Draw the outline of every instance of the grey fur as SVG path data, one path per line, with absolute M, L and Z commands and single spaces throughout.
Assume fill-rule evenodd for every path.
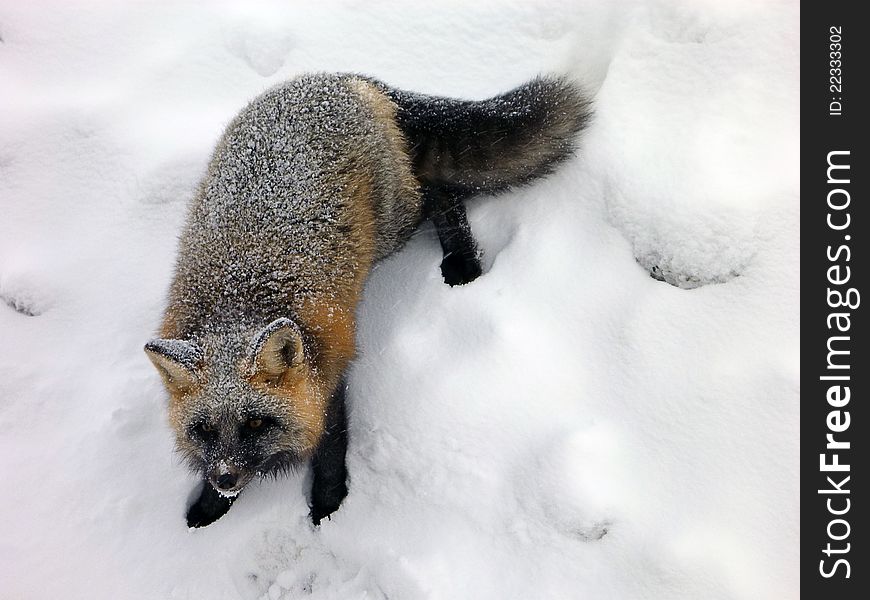
M 320 298 L 334 294 L 359 269 L 356 246 L 347 236 L 348 193 L 345 173 L 356 171 L 376 173 L 373 197 L 378 232 L 376 257 L 384 257 L 399 248 L 420 221 L 420 195 L 405 195 L 386 135 L 351 84 L 356 78 L 346 75 L 307 75 L 277 86 L 254 100 L 231 122 L 217 147 L 199 191 L 190 207 L 187 226 L 183 232 L 170 303 L 182 309 L 185 318 L 180 334 L 197 337 L 204 329 L 237 334 L 242 324 L 257 328 L 278 318 L 292 316 L 294 307 L 306 297 Z

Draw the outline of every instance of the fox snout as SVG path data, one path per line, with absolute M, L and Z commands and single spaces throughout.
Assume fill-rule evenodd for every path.
M 207 475 L 208 481 L 221 495 L 228 496 L 236 496 L 246 484 L 251 480 L 253 473 L 244 468 L 225 460 L 221 460 L 210 468 Z

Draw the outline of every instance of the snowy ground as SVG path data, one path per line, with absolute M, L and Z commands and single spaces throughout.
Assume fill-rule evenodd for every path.
M 311 8 L 237 2 L 225 4 L 1 1 L 0 6 L 0 346 L 0 598 L 393 598 L 790 599 L 798 593 L 798 67 L 798 3 L 679 1 L 620 2 L 348 3 Z M 542 71 L 580 76 L 596 95 L 597 116 L 578 157 L 544 182 L 500 197 L 473 201 L 469 214 L 485 254 L 486 275 L 467 287 L 450 289 L 440 281 L 438 241 L 428 226 L 372 276 L 361 311 L 360 354 L 351 378 L 351 494 L 333 519 L 314 531 L 307 518 L 305 474 L 251 486 L 227 516 L 209 528 L 188 532 L 182 516 L 195 481 L 173 454 L 160 381 L 140 348 L 157 326 L 183 212 L 222 127 L 247 100 L 274 83 L 308 70 L 359 71 L 415 91 L 480 98 L 505 90 Z M 647 275 L 650 267 L 681 289 Z

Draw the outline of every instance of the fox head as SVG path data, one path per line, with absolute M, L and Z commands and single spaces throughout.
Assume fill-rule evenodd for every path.
M 215 336 L 196 341 L 156 339 L 146 344 L 145 351 L 160 374 L 170 394 L 170 421 L 176 433 L 176 445 L 195 471 L 200 472 L 221 494 L 234 496 L 255 476 L 290 468 L 310 456 L 317 446 L 324 429 L 328 392 L 318 377 L 309 348 L 299 327 L 291 319 L 279 318 L 243 341 L 236 336 Z

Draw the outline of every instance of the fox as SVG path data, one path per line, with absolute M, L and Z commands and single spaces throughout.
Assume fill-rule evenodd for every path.
M 578 136 L 592 117 L 591 102 L 579 85 L 559 76 L 539 76 L 502 95 L 477 101 L 426 95 L 393 88 L 371 77 L 346 73 L 303 74 L 263 92 L 234 117 L 217 143 L 200 184 L 188 206 L 159 333 L 143 347 L 168 392 L 168 417 L 177 450 L 201 481 L 197 499 L 186 509 L 189 528 L 205 527 L 224 516 L 251 480 L 311 466 L 310 518 L 315 527 L 337 510 L 348 493 L 346 400 L 349 368 L 355 356 L 356 314 L 367 278 L 375 264 L 398 251 L 427 219 L 432 222 L 443 252 L 440 273 L 449 286 L 469 284 L 482 274 L 481 253 L 470 229 L 464 201 L 479 194 L 496 194 L 547 175 L 574 153 Z

